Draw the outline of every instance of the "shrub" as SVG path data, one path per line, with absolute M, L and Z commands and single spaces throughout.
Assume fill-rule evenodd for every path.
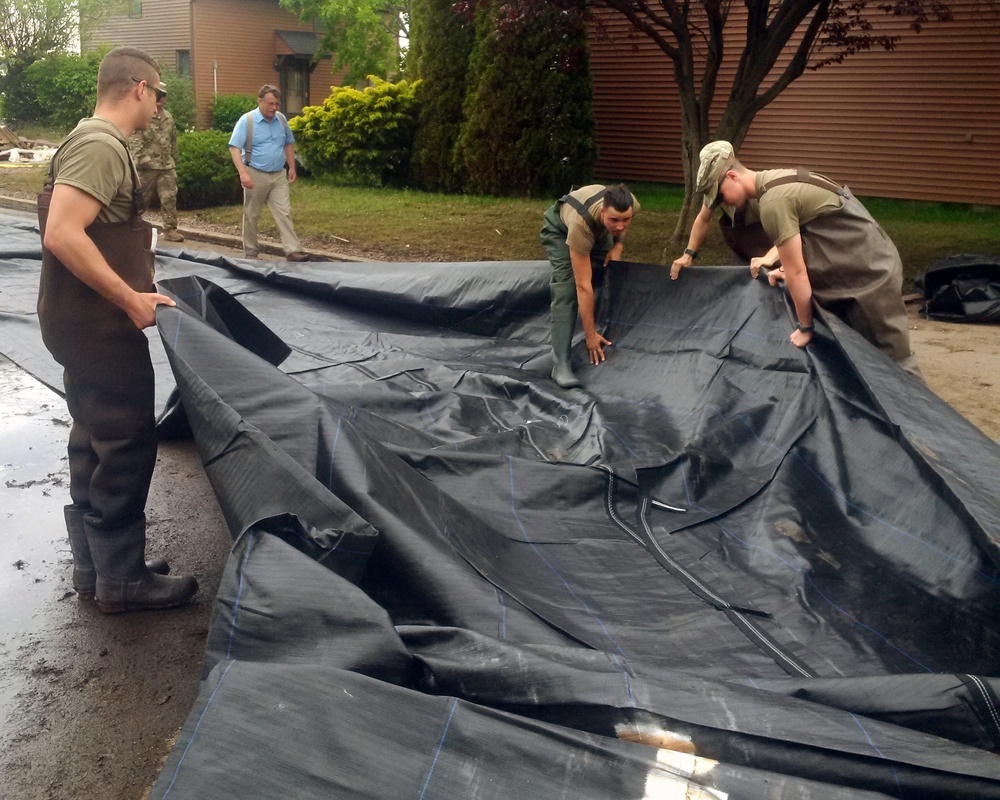
M 589 183 L 596 155 L 587 33 L 586 4 L 581 0 L 551 0 L 542 4 L 521 0 L 487 0 L 476 11 L 476 40 L 470 61 L 462 129 L 456 147 L 456 155 L 466 170 L 466 190 L 477 193 L 559 196 L 573 184 Z
M 167 86 L 168 96 L 166 107 L 173 117 L 178 133 L 194 129 L 196 118 L 196 112 L 193 87 L 191 79 L 187 77 L 182 77 L 171 71 L 164 70 L 160 80 Z
M 185 209 L 202 208 L 220 205 L 230 205 L 242 202 L 242 189 L 228 149 L 229 132 L 211 130 L 185 133 L 178 136 L 179 159 L 177 164 L 178 206 Z
M 257 96 L 252 94 L 219 94 L 213 99 L 211 111 L 212 121 L 211 126 L 213 130 L 224 131 L 231 134 L 236 123 L 243 114 L 257 107 Z
M 96 102 L 97 71 L 107 48 L 81 55 L 71 54 L 47 56 L 28 67 L 20 79 L 7 88 L 4 109 L 7 119 L 13 123 L 31 123 L 54 129 L 68 131 L 82 118 L 91 116 Z
M 418 118 L 413 147 L 411 173 L 415 184 L 427 190 L 453 192 L 461 191 L 463 183 L 462 169 L 455 159 L 455 145 L 460 132 L 469 58 L 475 36 L 471 15 L 458 13 L 452 0 L 413 0 L 411 4 L 411 46 L 408 56 L 408 69 L 422 82 L 418 94 Z
M 369 75 L 372 85 L 360 91 L 350 87 L 335 88 L 321 106 L 307 106 L 301 115 L 289 121 L 296 138 L 297 149 L 306 167 L 315 175 L 328 174 L 355 182 L 382 186 L 403 184 L 407 176 L 417 109 L 415 94 L 420 82 L 401 81 L 394 84 Z

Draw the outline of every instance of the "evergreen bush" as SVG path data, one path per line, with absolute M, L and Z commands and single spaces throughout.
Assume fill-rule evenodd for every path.
M 219 94 L 213 100 L 211 110 L 211 129 L 219 131 L 224 131 L 231 134 L 237 122 L 242 115 L 256 108 L 258 104 L 256 95 L 250 94 Z
M 408 56 L 408 71 L 422 81 L 417 96 L 419 108 L 412 155 L 411 174 L 414 185 L 433 191 L 458 192 L 463 188 L 464 177 L 461 166 L 455 159 L 455 145 L 460 133 L 469 59 L 475 38 L 472 14 L 459 12 L 453 0 L 413 0 L 411 8 L 411 47 Z
M 362 90 L 346 87 L 335 87 L 322 106 L 310 106 L 303 109 L 302 115 L 288 121 L 296 139 L 297 152 L 308 170 L 315 175 L 330 175 L 351 182 L 378 186 L 403 185 L 407 177 L 417 110 L 416 92 L 420 81 L 391 83 L 374 76 L 368 76 L 372 85 Z
M 221 205 L 230 205 L 242 202 L 242 188 L 228 148 L 229 132 L 210 130 L 184 133 L 178 136 L 179 157 L 177 165 L 178 207 L 186 209 L 202 208 Z
M 165 69 L 160 78 L 167 88 L 168 96 L 165 107 L 173 116 L 178 133 L 194 129 L 196 122 L 196 110 L 192 80 L 188 77 L 182 77 L 171 71 Z
M 587 33 L 586 3 L 582 0 L 486 0 L 476 11 L 476 40 L 470 60 L 464 120 L 455 152 L 466 170 L 466 189 L 472 192 L 501 195 L 558 196 L 572 185 L 590 182 L 596 155 Z
M 97 71 L 107 48 L 81 55 L 73 54 L 56 54 L 45 57 L 28 67 L 20 80 L 8 87 L 3 111 L 10 124 L 29 123 L 56 130 L 70 131 L 82 118 L 91 116 L 96 102 Z

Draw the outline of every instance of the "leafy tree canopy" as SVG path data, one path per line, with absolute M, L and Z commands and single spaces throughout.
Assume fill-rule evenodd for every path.
M 107 16 L 121 9 L 121 0 L 0 0 L 0 62 L 0 93 L 5 93 L 8 86 L 19 78 L 29 66 L 47 55 L 68 52 L 76 44 L 79 31 L 78 21 L 82 19 L 89 25 L 96 25 Z
M 344 84 L 352 84 L 362 81 L 370 74 L 384 78 L 399 71 L 404 50 L 399 46 L 400 40 L 405 42 L 409 35 L 410 0 L 280 0 L 281 5 L 304 20 L 318 22 L 324 32 L 316 58 L 334 56 L 334 69 L 347 67 Z

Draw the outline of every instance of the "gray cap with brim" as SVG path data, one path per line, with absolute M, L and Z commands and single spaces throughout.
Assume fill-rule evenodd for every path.
M 717 140 L 705 145 L 700 152 L 700 161 L 696 187 L 696 191 L 703 196 L 705 205 L 713 209 L 717 204 L 719 185 L 729 165 L 734 159 L 734 148 L 730 142 L 722 140 Z

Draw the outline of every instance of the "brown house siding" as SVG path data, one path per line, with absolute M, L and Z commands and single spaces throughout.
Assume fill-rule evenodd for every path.
M 192 54 L 192 77 L 197 102 L 198 128 L 210 125 L 210 111 L 213 94 L 255 93 L 264 82 L 278 85 L 279 76 L 274 68 L 275 56 L 288 50 L 276 35 L 275 30 L 311 31 L 311 27 L 277 6 L 276 0 L 241 0 L 237 4 L 230 0 L 191 0 L 193 41 Z M 319 63 L 311 73 L 309 84 L 309 104 L 318 105 L 329 95 L 331 86 L 339 84 L 339 75 L 332 74 L 331 59 L 325 59 Z
M 991 179 L 1000 169 L 1000 16 L 973 0 L 951 3 L 956 20 L 945 24 L 928 24 L 920 34 L 913 34 L 904 23 L 893 21 L 884 27 L 904 36 L 894 53 L 880 51 L 857 54 L 841 64 L 806 73 L 757 117 L 741 150 L 749 167 L 805 166 L 830 175 L 862 195 L 994 204 L 1000 204 Z M 611 39 L 596 35 L 593 40 L 594 101 L 600 154 L 596 173 L 603 179 L 646 180 L 679 183 L 683 180 L 680 152 L 680 117 L 671 61 L 646 38 L 631 36 L 625 19 L 610 14 L 605 21 Z M 718 94 L 724 103 L 734 66 L 731 62 L 723 74 Z M 738 48 L 730 47 L 731 57 L 738 57 Z
M 190 0 L 144 0 L 141 5 L 141 13 L 134 17 L 123 16 L 110 18 L 88 35 L 83 46 L 83 50 L 91 50 L 102 44 L 115 46 L 126 45 L 142 48 L 155 57 L 163 69 L 177 70 L 176 54 L 178 50 L 191 50 L 190 19 Z

